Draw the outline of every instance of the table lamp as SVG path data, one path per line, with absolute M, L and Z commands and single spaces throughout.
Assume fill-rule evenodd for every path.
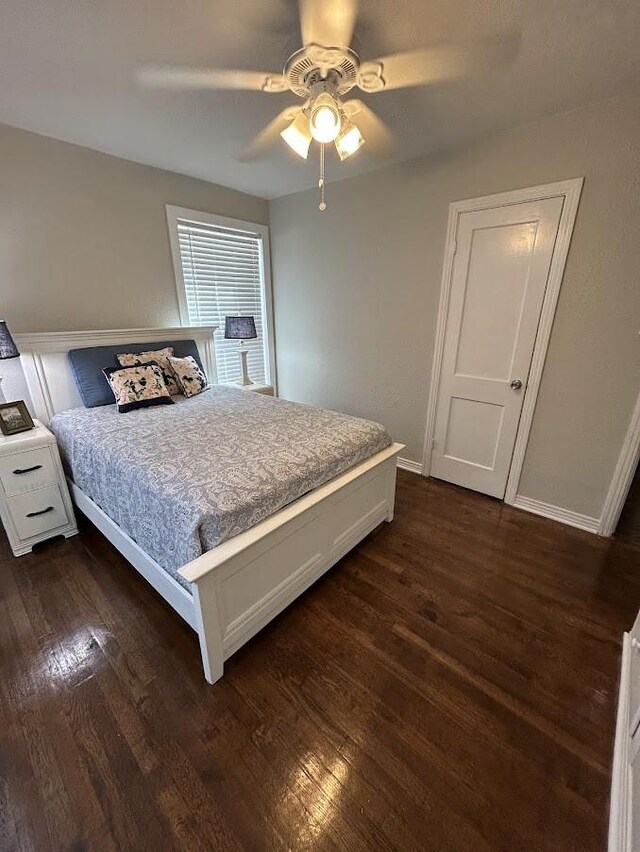
M 247 365 L 248 352 L 244 347 L 244 340 L 257 338 L 254 316 L 227 316 L 225 319 L 225 339 L 235 339 L 240 341 L 240 360 L 241 378 L 237 383 L 244 386 L 255 384 L 249 377 Z

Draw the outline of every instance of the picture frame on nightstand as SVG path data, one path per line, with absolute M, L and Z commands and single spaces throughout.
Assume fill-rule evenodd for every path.
M 33 429 L 35 424 L 31 417 L 24 401 L 19 401 L 0 403 L 0 429 L 3 435 L 9 436 Z

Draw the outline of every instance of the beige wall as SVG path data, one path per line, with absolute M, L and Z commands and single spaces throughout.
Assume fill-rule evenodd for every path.
M 165 205 L 172 204 L 267 224 L 268 204 L 263 200 L 209 183 L 135 163 L 6 126 L 0 125 L 0 304 L 13 329 L 20 332 L 173 325 L 180 322 L 168 239 Z
M 405 457 L 421 461 L 448 206 L 451 201 L 580 176 L 586 178 L 558 307 L 520 487 L 520 494 L 595 517 L 599 515 L 640 383 L 640 98 L 631 95 L 543 119 L 482 141 L 471 147 L 390 167 L 327 186 L 327 213 L 318 212 L 316 193 L 308 191 L 270 202 L 279 388 L 283 396 L 356 413 L 385 422 L 395 438 L 408 444 Z
M 268 204 L 264 200 L 206 182 L 135 163 L 0 124 L 0 317 L 6 317 L 11 329 L 17 332 L 179 325 L 179 314 L 168 237 L 165 204 L 172 204 L 261 223 L 268 223 Z M 6 377 L 6 396 L 25 396 L 17 363 L 7 362 L 0 370 Z

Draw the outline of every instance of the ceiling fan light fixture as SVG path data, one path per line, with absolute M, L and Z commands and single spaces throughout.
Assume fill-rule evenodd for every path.
M 320 143 L 328 143 L 334 141 L 340 132 L 341 126 L 341 121 L 340 110 L 336 101 L 331 95 L 325 92 L 319 95 L 314 102 L 311 110 L 310 119 L 310 128 L 311 134 L 316 141 Z
M 347 119 L 343 119 L 341 130 L 335 141 L 335 147 L 342 162 L 353 154 L 365 143 L 365 139 L 356 125 Z
M 280 133 L 283 140 L 289 145 L 291 149 L 303 159 L 307 159 L 308 153 L 312 138 L 309 128 L 309 121 L 305 113 L 301 111 L 286 129 Z

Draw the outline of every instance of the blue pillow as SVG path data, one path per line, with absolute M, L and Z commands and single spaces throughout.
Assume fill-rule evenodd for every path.
M 134 353 L 161 349 L 169 346 L 173 347 L 176 357 L 192 356 L 203 370 L 202 364 L 195 340 L 180 340 L 178 341 L 169 341 L 80 348 L 69 350 L 68 356 L 79 392 L 86 408 L 114 404 L 113 393 L 102 370 L 115 364 L 117 354 Z

